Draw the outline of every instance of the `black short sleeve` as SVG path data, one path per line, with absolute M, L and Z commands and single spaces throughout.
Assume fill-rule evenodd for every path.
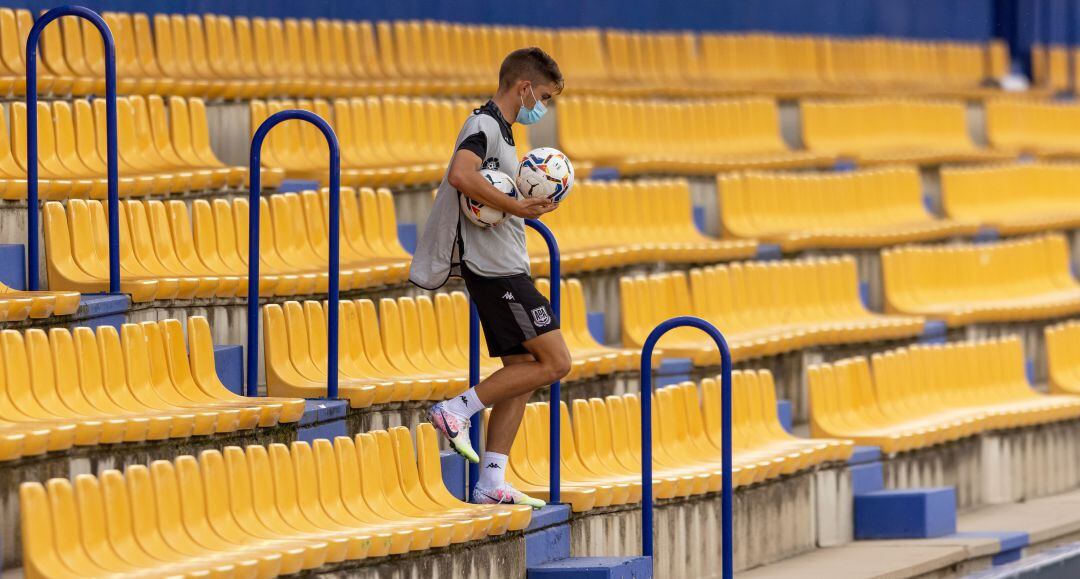
M 472 152 L 478 156 L 481 160 L 484 160 L 487 152 L 487 140 L 486 136 L 481 130 L 464 139 L 458 146 L 458 150 L 467 150 Z

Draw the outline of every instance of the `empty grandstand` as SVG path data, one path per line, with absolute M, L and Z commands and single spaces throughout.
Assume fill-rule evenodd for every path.
M 31 579 L 98 577 L 747 578 L 1080 578 L 1080 53 L 1075 0 L 728 0 L 309 2 L 86 1 L 84 5 L 14 0 L 0 4 L 0 576 Z

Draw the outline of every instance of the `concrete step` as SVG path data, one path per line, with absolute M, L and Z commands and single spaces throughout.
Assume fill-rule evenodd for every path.
M 1021 556 L 1029 557 L 1080 537 L 1080 489 L 1061 494 L 1037 499 L 1022 503 L 989 506 L 959 515 L 956 534 L 933 539 L 861 541 L 835 547 L 820 549 L 776 563 L 739 573 L 739 579 L 778 579 L 792 577 L 811 579 L 903 579 L 917 577 L 959 577 L 1005 564 Z

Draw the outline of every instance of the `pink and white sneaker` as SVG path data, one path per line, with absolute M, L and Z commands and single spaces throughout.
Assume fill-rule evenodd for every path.
M 540 509 L 546 505 L 545 501 L 531 497 L 515 489 L 510 484 L 505 484 L 495 489 L 485 489 L 477 485 L 474 489 L 472 499 L 473 504 L 504 504 L 527 505 L 536 509 Z
M 460 417 L 445 409 L 445 403 L 441 402 L 432 406 L 428 412 L 428 420 L 449 442 L 452 449 L 467 460 L 474 464 L 479 463 L 479 458 L 472 446 L 469 437 L 469 432 L 470 421 Z

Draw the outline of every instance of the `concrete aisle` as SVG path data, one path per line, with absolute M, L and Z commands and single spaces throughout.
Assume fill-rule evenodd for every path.
M 740 579 L 787 579 L 796 577 L 807 579 L 902 579 L 927 575 L 934 577 L 955 577 L 988 566 L 991 557 L 999 551 L 999 540 L 989 535 L 1002 532 L 1020 532 L 1029 534 L 1029 547 L 1024 550 L 1025 555 L 1039 551 L 1080 533 L 1080 489 L 1071 492 L 1022 503 L 990 506 L 958 516 L 958 535 L 934 539 L 854 542 L 844 546 L 821 549 L 777 563 L 737 574 Z

